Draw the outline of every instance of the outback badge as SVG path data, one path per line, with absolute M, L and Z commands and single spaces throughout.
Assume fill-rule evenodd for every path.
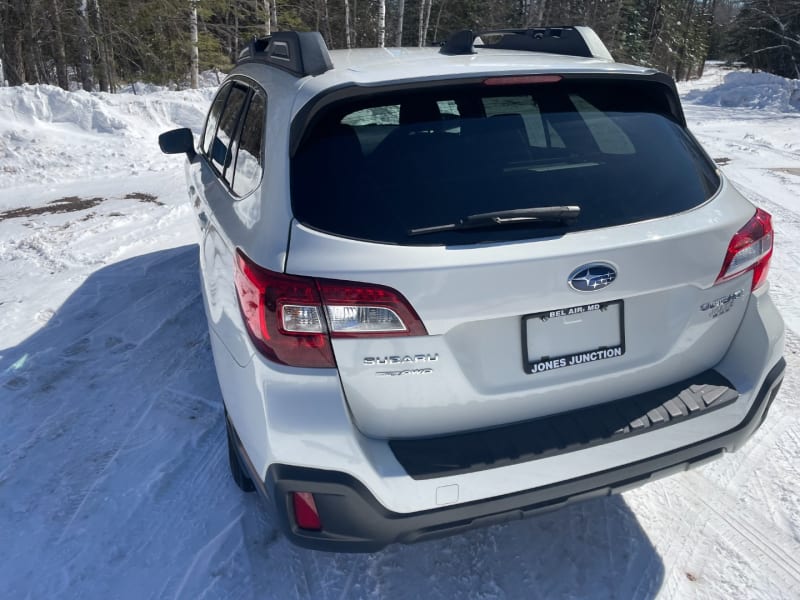
M 582 265 L 573 271 L 568 279 L 569 286 L 573 289 L 580 292 L 588 292 L 597 291 L 605 288 L 613 282 L 617 278 L 617 273 L 614 267 L 606 263 L 596 262 Z

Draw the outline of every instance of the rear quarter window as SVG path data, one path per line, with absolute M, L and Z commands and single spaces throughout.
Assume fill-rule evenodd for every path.
M 231 167 L 233 158 L 236 154 L 235 141 L 236 129 L 238 125 L 241 113 L 244 107 L 248 92 L 246 88 L 234 84 L 229 94 L 224 108 L 220 117 L 219 125 L 210 152 L 210 162 L 230 186 L 233 173 Z
M 210 155 L 220 116 L 224 107 L 226 100 L 231 88 L 231 84 L 227 84 L 222 87 L 216 96 L 207 117 L 203 138 L 202 147 L 204 154 Z
M 263 133 L 265 125 L 266 99 L 264 94 L 256 91 L 252 96 L 242 125 L 235 166 L 235 172 L 232 187 L 235 194 L 239 196 L 247 195 L 257 187 L 261 180 L 263 168 L 262 163 Z

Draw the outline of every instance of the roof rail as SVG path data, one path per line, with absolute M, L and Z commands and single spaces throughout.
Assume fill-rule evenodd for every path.
M 561 26 L 524 29 L 501 29 L 478 33 L 468 30 L 464 30 L 454 33 L 442 46 L 440 53 L 455 55 L 474 53 L 474 48 L 508 49 L 550 53 L 600 59 L 613 61 L 613 57 L 592 28 L 584 26 Z
M 299 77 L 319 75 L 333 68 L 327 45 L 319 32 L 307 32 L 281 31 L 265 37 L 252 40 L 248 46 L 240 53 L 237 63 L 258 62 L 279 68 Z

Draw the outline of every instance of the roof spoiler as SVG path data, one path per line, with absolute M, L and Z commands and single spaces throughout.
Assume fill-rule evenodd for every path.
M 260 62 L 279 68 L 299 77 L 319 75 L 333 68 L 327 45 L 319 32 L 304 32 L 285 31 L 273 33 L 269 36 L 252 40 L 248 47 L 241 51 L 236 65 L 248 62 Z
M 487 48 L 532 51 L 600 59 L 613 62 L 613 57 L 592 28 L 584 26 L 563 26 L 522 29 L 500 29 L 477 33 L 470 30 L 463 30 L 455 33 L 442 45 L 440 53 L 452 55 L 463 55 L 475 53 L 475 48 Z

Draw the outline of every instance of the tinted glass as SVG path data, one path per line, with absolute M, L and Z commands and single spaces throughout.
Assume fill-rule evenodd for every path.
M 247 96 L 247 91 L 242 87 L 234 86 L 231 90 L 221 116 L 215 139 L 211 148 L 210 156 L 212 164 L 224 177 L 229 184 L 231 180 L 232 170 L 228 171 L 236 150 L 232 146 L 242 107 Z
M 254 94 L 250 102 L 241 131 L 237 154 L 234 179 L 232 188 L 236 195 L 243 196 L 254 190 L 259 184 L 262 174 L 262 143 L 265 118 L 266 101 L 264 95 L 260 92 Z
M 714 168 L 690 136 L 670 115 L 666 89 L 647 82 L 563 81 L 557 84 L 492 87 L 454 87 L 410 93 L 388 93 L 331 105 L 312 122 L 292 162 L 292 202 L 294 215 L 306 225 L 341 236 L 398 244 L 467 244 L 560 235 L 567 232 L 613 226 L 676 214 L 704 203 L 720 184 Z M 523 208 L 572 205 L 581 207 L 580 218 L 573 224 L 542 223 L 409 235 L 410 230 L 458 222 L 470 215 Z
M 204 132 L 202 147 L 205 155 L 210 156 L 212 145 L 215 135 L 220 115 L 225 104 L 231 86 L 226 84 L 217 95 L 213 103 L 208 115 Z

